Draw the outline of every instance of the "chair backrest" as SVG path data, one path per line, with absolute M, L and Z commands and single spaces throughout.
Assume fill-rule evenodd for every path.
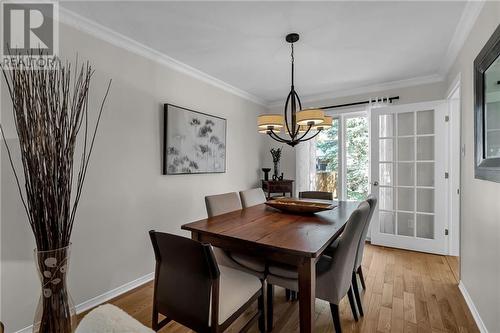
M 338 305 L 341 299 L 345 296 L 351 285 L 352 270 L 356 257 L 356 250 L 364 227 L 365 221 L 369 214 L 370 208 L 368 202 L 362 202 L 358 207 L 351 215 L 339 240 L 331 265 L 323 276 L 319 276 L 320 280 L 317 284 L 317 293 L 318 297 Z
M 156 264 L 153 301 L 157 311 L 178 322 L 196 331 L 204 331 L 209 324 L 212 284 L 221 275 L 210 245 L 201 243 L 191 239 L 166 233 L 157 232 L 153 230 L 149 232 L 155 254 Z
M 207 196 L 206 195 L 205 200 L 208 217 L 211 217 L 242 209 L 242 206 L 238 192 L 231 192 L 223 194 Z
M 333 195 L 331 192 L 315 191 L 302 191 L 304 192 L 299 192 L 299 198 L 315 199 L 328 200 L 333 200 Z
M 366 237 L 368 232 L 372 217 L 377 204 L 377 198 L 372 194 L 371 194 L 367 197 L 366 201 L 369 205 L 370 207 L 370 211 L 368 216 L 365 222 L 365 225 L 358 245 L 355 263 L 354 267 L 354 271 L 356 271 L 361 265 L 363 257 Z
M 255 188 L 253 189 L 246 190 L 244 191 L 240 191 L 241 203 L 242 201 L 243 208 L 245 208 L 253 206 L 267 202 L 266 197 L 264 191 L 260 188 Z

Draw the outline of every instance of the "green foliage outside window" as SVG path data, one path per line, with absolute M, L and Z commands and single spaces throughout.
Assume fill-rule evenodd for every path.
M 333 122 L 332 127 L 324 132 L 320 133 L 316 142 L 316 147 L 317 163 L 316 170 L 318 171 L 338 172 L 338 121 L 336 118 Z
M 368 194 L 368 177 L 369 157 L 368 122 L 366 117 L 346 118 L 346 168 L 347 196 L 347 200 L 364 200 Z
M 345 123 L 346 165 L 346 179 L 347 187 L 346 191 L 348 200 L 364 200 L 368 194 L 369 141 L 368 136 L 368 122 L 366 117 L 353 117 L 346 119 Z M 317 158 L 316 165 L 316 169 L 317 173 L 328 172 L 338 173 L 339 165 L 338 151 L 339 147 L 338 135 L 339 125 L 338 120 L 334 120 L 333 126 L 328 130 L 319 134 L 316 143 L 316 154 Z

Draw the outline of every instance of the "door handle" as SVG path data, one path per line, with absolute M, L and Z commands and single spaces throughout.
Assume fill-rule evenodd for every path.
M 379 184 L 379 182 L 377 181 L 375 181 L 371 183 L 373 186 L 378 186 Z

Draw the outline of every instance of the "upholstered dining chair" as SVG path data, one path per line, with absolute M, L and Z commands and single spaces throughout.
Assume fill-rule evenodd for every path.
M 183 237 L 166 233 L 149 231 L 156 259 L 153 303 L 152 328 L 157 331 L 173 320 L 197 332 L 217 333 L 222 332 L 242 314 L 256 302 L 258 308 L 256 312 L 246 324 L 242 331 L 245 331 L 258 320 L 260 333 L 265 331 L 263 283 L 255 276 L 226 266 L 219 266 L 216 260 L 211 246 Z M 167 317 L 158 323 L 159 314 Z
M 363 231 L 364 223 L 368 216 L 371 208 L 367 202 L 362 202 L 352 214 L 347 222 L 333 257 L 322 255 L 316 264 L 316 297 L 329 302 L 333 319 L 334 326 L 337 333 L 341 333 L 341 326 L 338 305 L 343 298 L 347 293 L 354 319 L 358 321 L 355 302 L 351 286 L 352 268 L 354 265 L 356 257 L 356 250 Z M 272 330 L 273 324 L 273 286 L 276 285 L 296 291 L 298 290 L 298 273 L 296 267 L 270 264 L 267 277 L 268 287 L 268 312 L 267 316 L 268 324 L 268 331 Z
M 240 193 L 241 200 L 243 207 L 244 208 L 245 208 L 265 203 L 267 200 L 264 191 L 260 188 L 255 188 L 247 190 L 238 192 Z
M 370 207 L 370 211 L 368 216 L 364 223 L 363 231 L 356 251 L 356 258 L 352 274 L 352 284 L 353 290 L 356 300 L 357 306 L 361 316 L 364 316 L 363 306 L 361 300 L 358 284 L 357 277 L 359 274 L 360 281 L 363 289 L 366 289 L 362 267 L 362 261 L 364 253 L 364 249 L 366 241 L 366 238 L 372 218 L 374 212 L 377 204 L 377 198 L 371 193 L 366 200 Z M 336 240 L 325 252 L 326 255 L 333 255 L 335 249 L 338 245 L 338 240 Z
M 372 194 L 370 194 L 365 201 L 369 203 L 370 209 L 369 214 L 366 220 L 360 240 L 357 248 L 356 257 L 355 263 L 352 275 L 352 281 L 353 289 L 360 314 L 362 316 L 364 315 L 363 308 L 359 292 L 357 280 L 357 275 L 359 275 L 361 283 L 363 289 L 366 289 L 362 268 L 362 261 L 364 253 L 365 243 L 366 238 L 369 228 L 370 223 L 377 204 L 377 198 Z
M 263 280 L 264 280 L 266 271 L 266 265 L 265 261 L 259 259 L 249 255 L 238 253 L 230 253 L 214 246 L 213 250 L 219 264 L 241 270 L 253 274 Z M 205 198 L 207 213 L 208 217 L 211 217 L 242 209 L 242 206 L 238 192 L 231 192 L 223 194 L 207 196 Z
M 302 191 L 304 192 L 299 192 L 299 198 L 312 199 L 331 200 L 333 200 L 333 195 L 331 192 L 317 191 Z

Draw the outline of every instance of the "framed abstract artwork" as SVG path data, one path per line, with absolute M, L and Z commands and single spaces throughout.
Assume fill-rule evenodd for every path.
M 226 169 L 226 119 L 177 106 L 170 104 L 164 104 L 164 125 L 163 160 L 163 175 L 217 173 L 224 173 Z

